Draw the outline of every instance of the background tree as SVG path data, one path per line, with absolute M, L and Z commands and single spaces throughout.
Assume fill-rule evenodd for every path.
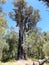
M 2 57 L 2 53 L 4 46 L 5 48 L 7 44 L 6 43 L 5 39 L 3 38 L 5 34 L 5 30 L 6 31 L 8 26 L 7 25 L 7 21 L 4 16 L 4 13 L 2 7 L 3 3 L 6 3 L 1 0 L 0 1 L 0 60 Z M 6 0 L 4 0 L 4 1 L 5 1 Z
M 8 25 L 7 24 L 7 20 L 5 18 L 5 13 L 3 11 L 2 7 L 5 2 L 5 0 L 0 0 L 0 35 L 4 35 L 6 28 L 7 30 Z
M 8 46 L 6 49 L 6 46 L 3 50 L 2 61 L 7 61 L 12 59 L 16 59 L 14 58 L 17 57 L 17 49 L 18 45 L 17 47 L 18 43 L 18 35 L 13 29 L 11 30 L 5 35 L 5 39 Z M 8 49 L 7 50 L 7 48 L 8 48 Z
M 29 30 L 26 35 L 26 40 L 25 38 L 23 46 L 25 50 L 27 53 L 28 58 L 29 57 L 31 57 L 34 58 L 32 57 L 40 59 L 44 58 L 45 55 L 44 54 L 43 49 L 44 39 L 42 35 L 41 36 L 41 32 L 38 32 L 40 31 L 36 28 L 32 30 Z M 38 31 L 37 32 L 37 30 L 38 30 Z
M 4 36 L 3 35 L 5 34 L 5 30 L 7 29 L 7 20 L 5 20 L 4 15 L 5 14 L 1 14 L 0 17 L 0 35 Z
M 13 20 L 15 20 L 17 24 L 18 27 L 19 27 L 19 43 L 18 43 L 18 54 L 17 54 L 18 56 L 17 56 L 18 58 L 17 59 L 20 59 L 21 58 L 21 59 L 26 59 L 25 54 L 24 54 L 25 51 L 24 50 L 22 45 L 23 44 L 24 32 L 26 32 L 26 30 L 29 30 L 29 28 L 34 27 L 39 20 L 40 19 L 40 16 L 38 10 L 33 10 L 33 7 L 31 6 L 29 7 L 27 6 L 27 3 L 24 0 L 18 0 L 18 1 L 14 0 L 13 4 L 14 4 L 15 7 L 15 9 L 13 9 L 14 10 L 14 13 L 10 13 L 10 16 Z M 15 14 L 14 14 L 15 13 Z
M 44 35 L 45 43 L 43 46 L 43 50 L 45 54 L 45 56 L 47 56 L 48 58 L 49 54 L 49 32 L 44 32 L 43 35 Z

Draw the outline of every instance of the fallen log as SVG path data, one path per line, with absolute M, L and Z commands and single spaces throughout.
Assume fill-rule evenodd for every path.
M 41 59 L 37 61 L 33 61 L 33 65 L 42 65 L 46 62 L 48 62 L 49 64 L 49 58 L 47 59 Z

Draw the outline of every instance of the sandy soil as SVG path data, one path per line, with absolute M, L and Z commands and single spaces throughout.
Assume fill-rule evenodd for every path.
M 0 65 L 33 65 L 33 61 L 31 60 L 21 60 L 17 61 L 11 62 L 1 63 L 0 61 Z M 37 62 L 36 65 L 39 65 Z M 48 65 L 46 64 L 45 64 L 43 65 Z

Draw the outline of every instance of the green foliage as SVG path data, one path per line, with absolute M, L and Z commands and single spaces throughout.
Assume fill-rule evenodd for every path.
M 3 38 L 5 34 L 5 32 L 7 29 L 8 25 L 7 24 L 7 20 L 5 19 L 5 15 L 2 9 L 2 5 L 1 4 L 3 4 L 5 0 L 0 0 L 0 60 L 2 59 L 3 51 L 5 48 L 8 49 L 8 46 L 5 39 Z
M 4 36 L 2 35 L 4 35 L 6 30 L 8 26 L 7 24 L 7 20 L 4 18 L 4 14 L 1 14 L 0 17 L 0 35 Z
M 44 32 L 43 35 L 44 33 L 45 44 L 43 46 L 43 50 L 46 56 L 49 56 L 49 32 Z
M 37 32 L 33 30 L 31 30 L 27 33 L 26 40 L 25 38 L 23 46 L 27 53 L 27 55 L 40 59 L 38 58 L 44 58 L 43 46 L 44 40 L 42 36 L 42 35 Z
M 49 56 L 49 40 L 45 45 L 44 43 L 43 50 L 46 56 Z
M 0 61 L 2 58 L 3 54 L 3 50 L 6 50 L 4 49 L 8 50 L 9 48 L 8 44 L 6 43 L 5 39 L 0 39 Z
M 5 46 L 3 50 L 2 61 L 7 61 L 14 58 L 15 60 L 17 56 L 17 50 L 18 40 L 18 36 L 16 32 L 14 31 L 10 31 L 5 37 L 7 45 L 6 48 Z

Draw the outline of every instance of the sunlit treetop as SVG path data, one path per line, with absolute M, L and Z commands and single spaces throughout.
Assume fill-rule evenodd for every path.
M 13 3 L 13 5 L 16 7 L 12 10 L 14 10 L 14 12 L 10 12 L 9 14 L 11 18 L 15 21 L 16 21 L 18 26 L 23 23 L 23 24 L 27 25 L 25 24 L 29 24 L 30 27 L 33 23 L 33 26 L 35 24 L 40 20 L 40 16 L 39 11 L 35 9 L 31 6 L 27 6 L 27 2 L 24 1 L 26 0 L 14 0 Z
M 24 8 L 25 8 L 26 4 L 27 3 L 23 0 L 14 0 L 14 3 L 13 1 L 14 6 L 16 6 L 21 9 Z
M 32 14 L 33 10 L 33 7 L 31 6 L 25 9 L 25 14 L 27 15 Z
M 40 19 L 40 17 L 39 10 L 34 10 L 34 14 L 32 19 L 34 19 L 35 18 L 38 22 Z

